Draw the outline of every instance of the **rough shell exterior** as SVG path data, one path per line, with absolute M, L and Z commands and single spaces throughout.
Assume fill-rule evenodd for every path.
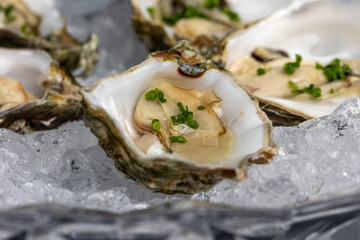
M 269 162 L 276 153 L 276 146 L 272 139 L 272 128 L 271 123 L 257 105 L 258 101 L 249 94 L 252 104 L 256 105 L 257 113 L 264 125 L 264 131 L 263 148 L 256 152 L 240 160 L 237 166 L 211 168 L 179 159 L 169 159 L 163 155 L 149 159 L 142 160 L 133 147 L 117 128 L 109 115 L 102 109 L 92 106 L 86 97 L 84 98 L 85 114 L 85 123 L 99 139 L 99 143 L 104 149 L 109 157 L 113 159 L 117 168 L 126 176 L 132 179 L 152 191 L 170 194 L 179 193 L 194 193 L 208 189 L 220 180 L 227 178 L 239 181 L 243 180 L 246 176 L 247 166 L 252 163 L 265 164 Z M 176 61 L 179 65 L 178 71 L 184 72 L 185 68 L 180 63 L 186 64 L 190 70 L 186 75 L 190 75 L 194 77 L 194 72 L 202 76 L 203 71 L 194 71 L 191 66 L 197 69 L 200 67 L 204 72 L 208 69 L 217 69 L 225 74 L 230 74 L 227 71 L 206 63 L 196 56 L 192 56 L 188 59 L 184 58 L 184 49 L 190 50 L 188 47 L 180 44 L 180 47 L 171 50 L 167 52 L 159 52 L 151 54 L 147 60 L 141 64 L 132 68 L 118 76 L 128 74 L 146 65 L 148 61 L 154 58 L 160 61 Z M 107 79 L 104 79 L 99 81 L 94 85 L 81 91 L 82 95 L 89 93 Z
M 67 121 L 82 119 L 83 109 L 81 103 L 82 97 L 78 92 L 80 87 L 71 76 L 70 76 L 55 63 L 52 63 L 47 78 L 44 82 L 43 85 L 45 93 L 43 98 L 26 102 L 17 106 L 0 112 L 0 128 L 6 128 L 21 133 L 28 133 L 37 130 L 43 130 L 55 128 Z

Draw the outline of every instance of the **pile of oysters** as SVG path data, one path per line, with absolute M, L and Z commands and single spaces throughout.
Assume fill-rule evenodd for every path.
M 53 128 L 66 121 L 83 118 L 86 124 L 99 139 L 99 143 L 122 173 L 152 191 L 167 193 L 194 193 L 205 190 L 225 178 L 241 181 L 246 178 L 247 167 L 252 164 L 267 164 L 277 154 L 277 148 L 272 138 L 273 125 L 292 126 L 306 120 L 327 115 L 345 100 L 360 95 L 360 3 L 356 1 L 332 1 L 310 0 L 304 1 L 256 0 L 257 5 L 248 1 L 202 0 L 132 0 L 133 12 L 133 26 L 138 36 L 152 52 L 145 61 L 121 74 L 101 79 L 89 87 L 81 87 L 72 76 L 85 77 L 91 72 L 97 60 L 98 40 L 93 34 L 85 43 L 79 43 L 67 33 L 53 1 L 40 0 L 1 0 L 0 12 L 0 126 L 22 133 Z

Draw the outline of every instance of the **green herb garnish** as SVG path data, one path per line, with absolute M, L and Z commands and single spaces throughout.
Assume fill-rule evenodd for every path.
M 225 8 L 222 8 L 222 12 L 226 14 L 230 19 L 231 21 L 236 22 L 240 22 L 240 18 L 239 18 L 238 14 L 230 10 L 231 9 L 227 7 L 223 7 Z
M 212 9 L 219 6 L 220 2 L 219 0 L 206 0 L 204 4 L 204 7 L 210 9 Z
M 171 136 L 170 139 L 171 142 L 174 143 L 186 143 L 186 139 L 184 137 L 180 136 Z
M 200 107 L 199 105 L 197 109 L 200 110 L 204 110 L 206 108 L 202 105 L 200 105 Z
M 182 18 L 183 18 L 183 14 L 181 13 L 175 13 L 174 15 L 170 16 L 165 16 L 163 17 L 163 21 L 169 25 L 175 25 L 176 22 Z
M 337 80 L 345 79 L 348 74 L 352 73 L 352 69 L 346 64 L 340 65 L 340 60 L 338 59 L 334 59 L 331 64 L 328 65 L 324 67 L 321 64 L 317 63 L 315 68 L 321 70 L 323 70 L 323 72 L 326 76 L 329 82 L 331 82 Z
M 152 16 L 153 17 L 155 13 L 155 9 L 151 7 L 148 7 L 147 10 L 151 17 Z
M 184 18 L 189 18 L 196 17 L 208 19 L 210 18 L 205 14 L 200 11 L 196 8 L 192 6 L 189 6 L 185 8 L 184 14 Z
M 2 5 L 0 11 L 4 11 L 5 18 L 7 23 L 9 23 L 13 22 L 16 18 L 16 17 L 11 15 L 13 11 L 14 7 L 11 3 L 9 6 L 8 4 L 8 6 L 4 8 L 3 9 Z
M 322 97 L 321 96 L 321 89 L 317 87 L 315 88 L 314 89 L 314 84 L 310 84 L 309 86 L 302 89 L 299 89 L 297 85 L 293 81 L 289 81 L 288 84 L 292 89 L 291 92 L 295 94 L 298 94 L 307 93 L 311 95 L 311 97 L 316 98 Z
M 156 87 L 155 91 L 157 95 L 158 100 L 162 103 L 168 102 L 167 101 L 164 97 L 164 95 L 162 91 L 157 88 Z
M 285 69 L 283 70 L 289 74 L 293 74 L 295 72 L 296 68 L 299 68 L 300 66 L 300 62 L 302 61 L 302 57 L 300 55 L 296 54 L 296 60 L 295 62 L 291 62 L 285 63 L 283 68 Z
M 156 99 L 156 98 L 162 103 L 168 102 L 167 101 L 164 97 L 164 95 L 162 91 L 157 88 L 155 90 L 151 90 L 145 93 L 145 96 L 146 100 L 151 101 Z
M 174 125 L 182 124 L 186 124 L 185 123 L 191 128 L 196 129 L 200 126 L 196 120 L 193 120 L 193 112 L 189 111 L 188 106 L 185 107 L 185 109 L 183 105 L 180 101 L 177 105 L 181 113 L 182 114 L 180 114 L 176 116 L 171 116 L 171 119 Z
M 154 119 L 153 118 L 152 123 L 153 130 L 157 131 L 161 129 L 161 122 L 160 124 L 159 119 Z
M 331 88 L 329 92 L 330 94 L 334 94 L 334 92 L 335 92 L 333 88 Z
M 21 32 L 25 35 L 35 35 L 35 32 L 28 29 L 28 26 L 25 24 L 23 24 L 21 28 Z
M 258 68 L 257 70 L 257 74 L 260 75 L 264 75 L 266 72 L 264 68 Z
M 187 6 L 189 7 L 184 7 L 181 11 L 177 12 L 170 16 L 164 16 L 163 19 L 164 22 L 170 25 L 175 25 L 176 22 L 183 18 L 191 18 L 196 17 L 208 19 L 210 18 L 205 14 L 197 9 L 198 8 L 191 6 Z
M 146 91 L 145 96 L 146 100 L 151 101 L 156 99 L 157 98 L 157 94 L 156 94 L 155 90 L 151 90 L 147 92 Z
M 14 8 L 14 6 L 10 4 L 10 5 L 7 6 L 4 10 L 4 12 L 6 17 L 10 16 Z

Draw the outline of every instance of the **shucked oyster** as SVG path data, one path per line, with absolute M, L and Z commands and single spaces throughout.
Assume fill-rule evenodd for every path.
M 100 144 L 114 161 L 117 168 L 126 175 L 152 191 L 168 193 L 194 193 L 208 188 L 220 180 L 228 178 L 240 181 L 245 178 L 248 163 L 267 163 L 275 155 L 271 123 L 259 108 L 257 102 L 244 88 L 235 85 L 233 75 L 227 71 L 206 63 L 192 48 L 182 41 L 180 44 L 168 52 L 157 52 L 150 55 L 146 61 L 122 74 L 100 80 L 92 86 L 81 90 L 86 111 L 85 118 L 86 124 L 91 127 L 93 132 L 99 139 Z
M 264 110 L 276 125 L 293 125 L 305 120 L 330 114 L 340 103 L 347 99 L 359 96 L 360 92 L 360 51 L 358 41 L 360 37 L 360 18 L 357 13 L 360 9 L 360 3 L 352 0 L 346 3 L 333 1 L 311 1 L 304 4 L 300 3 L 293 4 L 290 8 L 278 12 L 268 19 L 248 30 L 234 34 L 227 39 L 223 56 L 223 62 L 226 68 L 233 72 L 238 78 L 239 83 L 247 87 L 258 99 L 263 106 Z
M 87 76 L 92 70 L 98 59 L 97 49 L 98 47 L 98 40 L 95 35 L 91 35 L 87 42 L 81 43 L 71 37 L 66 31 L 62 19 L 54 1 L 52 0 L 2 0 L 0 4 L 0 47 L 15 48 L 26 48 L 41 49 L 47 51 L 53 58 L 57 60 L 62 67 L 78 76 Z
M 132 0 L 133 12 L 133 22 L 134 28 L 140 39 L 144 41 L 147 46 L 151 51 L 167 49 L 179 40 L 184 39 L 189 41 L 199 49 L 203 55 L 210 56 L 212 52 L 216 51 L 216 44 L 218 40 L 232 32 L 239 29 L 247 28 L 277 9 L 288 4 L 292 1 L 284 0 L 272 0 L 262 1 L 254 0 L 250 2 L 246 0 L 150 0 L 146 1 L 136 0 Z
M 133 21 L 134 27 L 138 35 L 145 43 L 151 51 L 167 49 L 180 39 L 185 39 L 200 47 L 207 47 L 222 37 L 240 27 L 240 19 L 236 12 L 231 11 L 226 1 L 222 0 L 198 0 L 194 1 L 182 0 L 169 0 L 150 1 L 132 0 L 133 10 Z
M 82 107 L 80 102 L 82 98 L 78 93 L 79 87 L 71 77 L 55 63 L 51 59 L 45 52 L 38 50 L 13 50 L 0 48 L 0 127 L 8 128 L 21 133 L 27 133 L 33 130 L 44 129 L 49 129 L 58 126 L 66 121 L 78 119 L 82 116 Z

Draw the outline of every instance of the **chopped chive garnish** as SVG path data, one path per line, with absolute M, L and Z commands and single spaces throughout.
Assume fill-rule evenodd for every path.
M 196 7 L 192 6 L 186 6 L 188 7 L 184 7 L 179 11 L 170 16 L 164 16 L 163 19 L 164 22 L 170 25 L 175 25 L 176 22 L 183 18 L 189 18 L 196 17 L 208 19 L 210 18 L 205 14 L 197 9 Z
M 260 75 L 264 75 L 266 72 L 264 68 L 258 68 L 257 70 L 257 74 Z
M 178 125 L 179 123 L 176 117 L 177 116 L 171 116 L 171 120 L 172 120 L 174 126 Z
M 185 124 L 186 119 L 184 115 L 181 114 L 177 116 L 177 119 L 180 124 Z
M 264 67 L 265 68 L 259 68 L 257 69 L 257 73 L 260 77 L 260 75 L 264 75 L 266 72 L 271 71 L 271 67 L 266 65 L 266 63 Z
M 164 97 L 164 93 L 162 91 L 157 88 L 156 87 L 155 91 L 157 95 L 158 100 L 162 103 L 168 102 L 167 101 Z
M 193 113 L 191 112 L 190 111 L 186 118 L 186 121 L 190 121 L 193 120 Z
M 182 114 L 180 114 L 176 116 L 171 116 L 171 119 L 174 125 L 183 124 L 185 124 L 194 129 L 197 129 L 199 126 L 198 122 L 195 120 L 193 120 L 193 116 L 194 116 L 193 112 L 189 111 L 188 106 L 187 106 L 184 108 L 183 104 L 180 102 L 179 101 L 177 105 L 181 113 Z M 199 108 L 203 107 L 204 110 L 206 108 L 203 106 L 199 106 L 198 108 L 199 110 L 203 110 Z
M 200 11 L 195 7 L 191 6 L 189 6 L 185 8 L 184 14 L 184 18 L 189 18 L 196 17 L 208 19 L 210 18 L 205 14 Z
M 316 63 L 316 69 L 323 70 L 323 72 L 326 76 L 329 82 L 337 80 L 345 79 L 348 74 L 352 73 L 352 69 L 346 64 L 340 65 L 340 60 L 338 59 L 334 59 L 331 64 L 328 65 L 324 67 L 318 63 Z
M 188 119 L 187 124 L 190 128 L 197 129 L 199 126 L 198 122 L 194 120 L 189 120 Z
M 174 15 L 170 16 L 165 16 L 163 17 L 163 21 L 169 25 L 175 25 L 176 22 L 182 18 L 183 18 L 183 15 L 180 13 L 175 13 Z
M 306 93 L 310 94 L 312 98 L 317 98 L 321 97 L 321 89 L 317 87 L 315 89 L 314 84 L 310 84 L 309 86 L 302 89 L 299 89 L 297 85 L 293 81 L 289 81 L 288 84 L 292 89 L 291 92 L 295 94 L 299 94 Z
M 152 123 L 153 130 L 157 131 L 161 129 L 161 122 L 160 124 L 159 119 L 154 119 L 153 118 Z
M 7 23 L 9 23 L 13 22 L 16 18 L 16 17 L 11 15 L 13 11 L 14 7 L 14 6 L 10 4 L 10 6 L 9 4 L 6 8 L 2 9 L 4 8 L 1 6 L 0 11 L 2 11 L 3 9 L 5 17 Z
M 200 107 L 199 105 L 197 109 L 200 110 L 204 110 L 206 108 L 202 105 L 200 105 Z
M 223 7 L 225 8 L 222 8 L 222 12 L 226 14 L 230 19 L 231 21 L 236 22 L 240 22 L 240 18 L 239 18 L 238 14 L 230 10 L 231 9 L 227 7 Z
M 180 136 L 171 136 L 170 139 L 171 142 L 174 143 L 186 143 L 186 139 L 184 137 Z
M 220 2 L 219 0 L 206 0 L 204 4 L 204 7 L 210 9 L 214 8 L 219 6 Z
M 180 102 L 179 101 L 177 105 L 182 114 L 186 115 L 186 118 L 188 113 L 185 109 L 184 110 L 183 104 Z
M 14 6 L 10 4 L 10 5 L 7 6 L 4 10 L 4 12 L 6 17 L 10 16 L 10 15 L 12 12 L 14 8 Z
M 335 92 L 333 88 L 331 88 L 329 92 L 331 93 L 329 94 L 334 94 L 334 92 Z
M 157 94 L 156 94 L 155 90 L 151 90 L 147 92 L 146 91 L 145 96 L 146 100 L 152 101 L 153 100 L 157 98 Z
M 155 13 L 155 9 L 151 7 L 148 7 L 147 10 L 151 17 L 152 16 L 153 17 Z
M 21 32 L 25 35 L 35 35 L 35 33 L 33 31 L 29 30 L 27 25 L 25 24 L 23 24 L 21 30 Z
M 162 91 L 157 88 L 155 90 L 151 90 L 145 93 L 145 97 L 147 101 L 148 100 L 151 101 L 156 99 L 156 98 L 162 103 L 168 102 L 167 101 L 164 97 L 164 95 Z
M 300 66 L 300 62 L 302 61 L 302 57 L 300 55 L 296 54 L 296 60 L 295 62 L 291 62 L 285 63 L 283 67 L 285 72 L 287 72 L 289 74 L 293 74 L 295 72 L 296 68 L 299 68 Z

